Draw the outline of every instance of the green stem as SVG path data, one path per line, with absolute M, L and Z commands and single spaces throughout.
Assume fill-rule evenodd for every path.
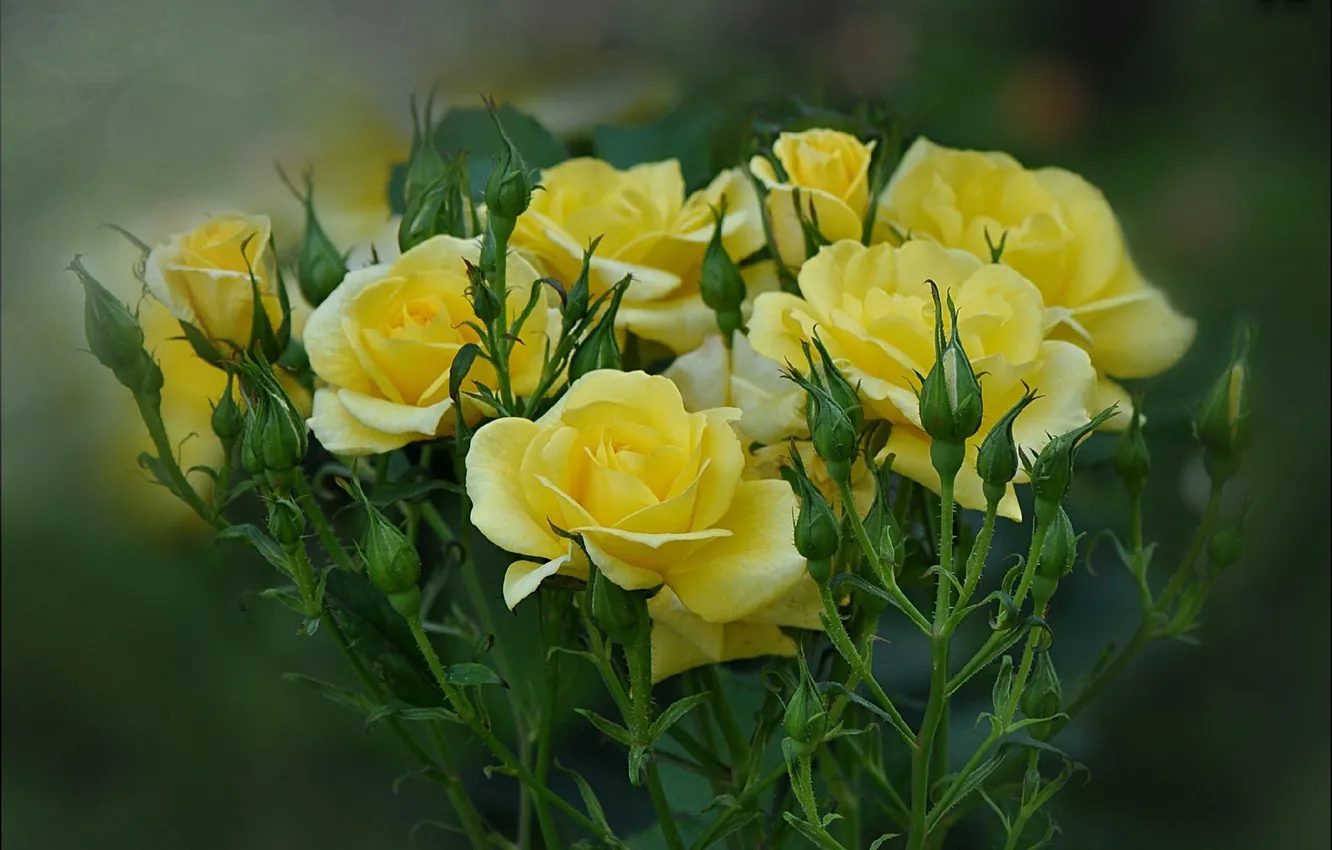
M 421 763 L 436 768 L 431 772 L 444 789 L 474 850 L 484 850 L 489 847 L 488 830 L 461 781 L 445 767 L 436 766 L 435 762 L 406 731 L 396 717 L 391 716 L 385 719 L 392 734 L 409 753 Z M 383 702 L 385 697 L 382 687 L 373 678 L 352 649 L 344 633 L 332 615 L 326 610 L 320 615 L 324 628 L 333 638 L 340 651 L 365 689 L 379 702 Z M 442 738 L 435 742 L 442 760 L 447 756 L 447 749 Z
M 1185 555 L 1166 587 L 1156 602 L 1157 609 L 1163 612 L 1183 589 L 1192 567 L 1210 536 L 1219 508 L 1225 482 L 1220 480 L 1213 480 L 1208 501 L 1202 518 L 1191 540 Z
M 545 683 L 540 709 L 535 768 L 535 777 L 544 787 L 547 783 L 552 758 L 555 718 L 558 702 L 559 678 L 559 653 L 549 653 L 549 648 L 555 645 L 554 631 L 555 615 L 550 609 L 550 598 L 548 593 L 539 594 L 543 630 L 543 639 Z M 545 804 L 540 801 L 536 801 L 538 810 Z
M 506 770 L 539 797 L 552 801 L 577 822 L 599 837 L 606 837 L 602 829 L 540 783 L 479 716 L 474 707 L 460 688 L 448 682 L 446 672 L 418 617 L 408 619 L 408 624 L 420 651 L 452 709 L 472 732 L 479 737 Z M 542 818 L 543 807 L 537 806 L 538 818 L 543 840 L 547 848 L 561 847 L 548 811 Z
M 824 607 L 824 617 L 826 632 L 834 646 L 846 661 L 870 689 L 880 706 L 888 716 L 893 726 L 913 750 L 917 745 L 917 741 L 909 726 L 889 697 L 883 690 L 866 666 L 863 658 L 856 649 L 846 631 L 830 589 L 826 584 L 821 584 L 820 591 Z
M 998 657 L 1005 640 L 1012 638 L 1004 628 L 992 633 L 982 646 L 963 667 L 961 671 L 949 681 L 948 690 L 951 694 L 963 683 Z M 1019 611 L 1028 593 L 1038 565 L 1046 533 L 1046 525 L 1038 523 L 1033 534 L 1020 583 L 1014 596 L 1014 608 Z
M 954 472 L 953 476 L 941 475 L 940 498 L 940 559 L 939 574 L 936 578 L 936 597 L 931 640 L 931 678 L 927 705 L 911 764 L 911 812 L 908 840 L 908 850 L 922 850 L 926 844 L 928 802 L 930 786 L 931 761 L 947 763 L 947 753 L 934 753 L 935 748 L 947 745 L 935 738 L 947 705 L 949 631 L 947 627 L 950 615 L 953 564 Z
M 957 605 L 959 611 L 969 603 L 979 583 L 990 548 L 997 517 L 998 501 L 987 501 L 983 524 L 966 563 L 963 587 Z M 960 623 L 953 618 L 949 623 L 949 632 L 954 631 Z
M 341 568 L 356 572 L 356 565 L 337 537 L 310 486 L 304 471 L 298 469 L 296 477 L 297 500 L 313 524 L 323 547 L 335 564 Z
M 232 464 L 236 442 L 234 439 L 231 443 L 223 443 L 223 450 L 222 461 L 217 472 L 217 478 L 215 479 L 211 504 L 214 511 L 221 517 L 222 505 L 228 494 L 232 469 Z
M 854 508 L 854 499 L 848 479 L 838 482 L 843 505 L 849 506 L 846 511 L 850 518 L 853 530 L 864 553 L 887 592 L 899 609 L 905 613 L 921 630 L 928 634 L 931 630 L 931 626 L 924 616 L 901 590 L 891 569 L 884 564 L 869 538 L 859 514 Z
M 180 467 L 164 425 L 160 409 L 160 396 L 155 404 L 142 393 L 136 392 L 134 396 L 143 421 L 158 453 L 158 462 L 169 478 L 174 492 L 205 521 L 219 529 L 227 527 L 227 523 L 213 507 L 203 500 Z
M 787 774 L 787 767 L 783 765 L 774 769 L 760 779 L 747 785 L 738 799 L 739 806 L 726 808 L 708 827 L 692 845 L 691 850 L 701 850 L 711 845 L 735 816 L 753 804 L 761 794 Z
M 661 782 L 656 762 L 649 758 L 645 766 L 646 780 L 653 807 L 661 827 L 668 850 L 684 850 L 685 846 L 678 830 Z
M 742 733 L 738 722 L 732 709 L 715 665 L 707 665 L 697 669 L 697 676 L 704 690 L 710 693 L 711 708 L 725 741 L 732 765 L 733 783 L 738 786 L 743 786 L 747 778 L 745 774 L 749 757 L 749 743 Z
M 1132 553 L 1132 574 L 1139 593 L 1140 601 L 1144 611 L 1150 609 L 1153 604 L 1152 596 L 1147 577 L 1146 565 L 1144 554 L 1142 512 L 1142 497 L 1140 491 L 1132 491 L 1130 495 L 1130 530 Z

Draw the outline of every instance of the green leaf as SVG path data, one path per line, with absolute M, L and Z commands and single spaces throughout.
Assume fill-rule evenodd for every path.
M 303 616 L 307 614 L 304 603 L 298 594 L 286 588 L 275 588 L 265 589 L 259 594 L 261 598 L 274 600 L 284 605 L 293 611 Z
M 654 742 L 690 711 L 707 700 L 710 696 L 709 692 L 703 692 L 685 697 L 677 701 L 664 710 L 653 722 L 648 733 L 649 742 Z
M 174 483 L 159 458 L 147 452 L 143 452 L 138 457 L 138 463 L 141 468 L 146 469 L 151 473 L 156 482 L 165 487 L 173 493 L 177 492 Z
M 898 833 L 887 833 L 874 840 L 869 847 L 869 850 L 878 850 L 887 841 L 902 836 Z
M 349 690 L 333 684 L 298 673 L 286 673 L 281 676 L 283 680 L 300 684 L 312 690 L 330 700 L 360 713 L 366 712 L 369 706 L 364 697 Z
M 632 746 L 632 736 L 629 730 L 607 719 L 588 709 L 576 708 L 576 712 L 588 720 L 591 724 L 608 737 L 625 746 Z
M 373 675 L 395 697 L 409 704 L 420 707 L 435 707 L 442 704 L 443 698 L 429 671 L 406 622 L 363 574 L 340 570 L 329 570 L 325 605 L 346 634 L 356 654 L 364 660 Z
M 700 188 L 716 173 L 713 155 L 713 134 L 721 113 L 715 107 L 691 105 L 680 107 L 651 123 L 628 127 L 597 124 L 590 132 L 595 154 L 621 170 L 643 163 L 674 159 L 679 161 L 687 192 Z
M 267 561 L 285 574 L 291 572 L 287 559 L 280 546 L 256 525 L 248 523 L 241 523 L 224 528 L 218 532 L 219 539 L 237 539 L 249 544 L 264 557 Z
M 374 489 L 369 498 L 370 503 L 378 507 L 385 507 L 401 501 L 417 501 L 427 494 L 437 491 L 446 491 L 461 494 L 466 492 L 464 488 L 452 482 L 434 479 L 423 479 L 421 480 L 382 484 Z
M 588 816 L 602 831 L 607 836 L 611 839 L 610 846 L 617 848 L 626 847 L 615 835 L 606 819 L 603 808 L 592 788 L 578 772 L 565 767 L 556 760 L 553 765 L 559 770 L 572 778 L 578 789 Z
M 498 685 L 508 688 L 507 684 L 495 671 L 483 664 L 470 662 L 451 665 L 446 669 L 446 679 L 450 684 L 462 687 L 470 687 L 486 685 Z
M 826 831 L 807 822 L 788 811 L 783 813 L 784 820 L 808 840 L 824 850 L 847 850 L 843 846 L 829 835 Z
M 484 108 L 456 108 L 449 111 L 436 126 L 433 138 L 440 151 L 450 155 L 465 152 L 469 155 L 468 162 L 469 181 L 473 198 L 480 199 L 492 167 L 492 158 L 502 154 L 503 144 L 494 121 Z M 498 118 L 528 168 L 544 169 L 568 159 L 568 152 L 564 145 L 534 118 L 508 104 L 498 108 Z
M 200 358 L 211 365 L 218 366 L 226 359 L 212 341 L 196 326 L 181 319 L 179 323 L 185 339 Z

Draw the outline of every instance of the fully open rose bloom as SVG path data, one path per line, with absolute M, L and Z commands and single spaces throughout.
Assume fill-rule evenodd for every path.
M 840 491 L 810 443 L 804 409 L 805 394 L 797 385 L 783 377 L 781 364 L 755 352 L 745 335 L 736 333 L 729 349 L 718 335 L 709 337 L 699 348 L 677 358 L 663 373 L 677 385 L 687 410 L 696 411 L 725 406 L 739 408 L 741 416 L 734 426 L 746 451 L 746 478 L 779 479 L 781 467 L 790 463 L 791 437 L 806 438 L 794 443 L 814 483 L 834 507 L 840 511 Z M 852 465 L 852 489 L 860 512 L 867 511 L 874 497 L 873 478 L 862 458 Z
M 571 541 L 554 533 L 551 524 L 582 537 L 588 554 L 607 578 L 626 589 L 663 588 L 651 605 L 692 648 L 716 662 L 747 647 L 762 653 L 790 650 L 775 631 L 778 625 L 818 627 L 816 611 L 792 601 L 792 594 L 808 594 L 806 568 L 792 541 L 796 499 L 789 485 L 779 480 L 742 480 L 745 453 L 731 424 L 740 412 L 730 407 L 688 413 L 674 384 L 664 377 L 602 369 L 583 376 L 539 421 L 507 417 L 488 423 L 475 433 L 467 459 L 467 489 L 473 503 L 471 521 L 486 537 L 505 550 L 539 559 L 518 561 L 509 566 L 504 585 L 505 602 L 512 608 L 557 571 L 585 578 L 588 570 Z M 732 630 L 734 623 L 764 627 L 755 632 Z M 676 665 L 663 659 L 663 671 Z
M 334 454 L 359 455 L 387 452 L 413 442 L 451 433 L 457 421 L 448 386 L 451 364 L 462 346 L 479 338 L 465 322 L 477 320 L 465 293 L 469 286 L 465 262 L 479 263 L 480 242 L 441 235 L 421 243 L 392 262 L 352 271 L 330 297 L 312 313 L 305 329 L 304 341 L 312 369 L 324 385 L 316 390 L 310 427 L 322 445 Z M 539 305 L 528 318 L 510 355 L 510 375 L 514 393 L 534 392 L 541 374 L 551 316 Z M 522 257 L 510 253 L 507 263 L 509 325 L 527 304 L 538 274 Z M 463 389 L 472 390 L 478 381 L 494 389 L 497 385 L 493 366 L 479 358 L 473 365 Z M 466 397 L 463 411 L 473 422 L 482 412 Z
M 1056 167 L 1028 170 L 1007 154 L 948 149 L 921 138 L 911 146 L 883 194 L 880 215 L 914 238 L 933 239 L 946 247 L 962 249 L 988 261 L 991 255 L 985 232 L 996 247 L 1004 239 L 1001 262 L 1017 270 L 1040 290 L 1047 307 L 1047 322 L 1053 336 L 1074 342 L 1086 349 L 1100 375 L 1095 406 L 1102 409 L 1117 401 L 1126 412 L 1132 407 L 1124 390 L 1105 376 L 1128 379 L 1151 377 L 1173 366 L 1191 345 L 1196 329 L 1194 321 L 1177 313 L 1163 293 L 1146 281 L 1129 255 L 1119 223 L 1102 193 L 1078 175 Z M 1120 426 L 1128 424 L 1126 416 L 1112 420 Z
M 1045 339 L 1044 306 L 1037 288 L 1006 265 L 986 265 L 972 255 L 920 239 L 896 248 L 885 243 L 868 248 L 851 240 L 826 246 L 800 270 L 799 283 L 804 299 L 785 293 L 767 293 L 757 298 L 749 338 L 756 352 L 797 365 L 805 361 L 799 344 L 818 334 L 842 371 L 859 390 L 868 415 L 887 419 L 894 425 L 884 451 L 897 455 L 893 469 L 938 491 L 939 479 L 929 457 L 929 438 L 922 429 L 915 388 L 934 363 L 934 309 L 928 281 L 951 295 L 957 305 L 961 340 L 976 372 L 981 374 L 985 421 L 966 449 L 968 458 L 956 480 L 956 500 L 966 508 L 984 509 L 985 501 L 973 461 L 990 426 L 1023 394 L 1023 380 L 1042 394 L 1016 421 L 1014 437 L 1020 448 L 1037 452 L 1049 438 L 1086 422 L 1096 376 L 1085 350 L 1069 342 Z M 999 506 L 1001 515 L 1016 519 L 1021 515 L 1012 487 Z
M 598 159 L 582 158 L 562 163 L 541 173 L 542 190 L 533 193 L 530 208 L 519 218 L 510 244 L 535 254 L 550 274 L 569 284 L 579 276 L 584 251 L 594 239 L 600 238 L 590 266 L 590 284 L 594 298 L 630 274 L 633 278 L 618 314 L 616 323 L 643 338 L 661 342 L 677 352 L 692 350 L 717 329 L 715 315 L 702 299 L 698 285 L 704 254 L 715 228 L 713 209 L 726 202 L 722 245 L 733 260 L 742 260 L 762 247 L 764 238 L 756 194 L 740 170 L 724 171 L 706 188 L 687 197 L 678 160 L 644 164 L 622 171 Z M 759 267 L 744 272 L 749 291 L 777 287 L 776 276 Z

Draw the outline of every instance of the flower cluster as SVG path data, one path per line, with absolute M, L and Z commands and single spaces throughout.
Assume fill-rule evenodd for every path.
M 1095 429 L 1123 431 L 1115 462 L 1138 511 L 1149 464 L 1139 407 L 1117 381 L 1150 377 L 1172 366 L 1191 345 L 1195 329 L 1137 269 L 1108 201 L 1082 178 L 1055 168 L 1028 170 L 1005 154 L 946 149 L 920 137 L 903 154 L 893 132 L 817 128 L 753 134 L 758 153 L 688 184 L 677 158 L 619 167 L 595 157 L 570 158 L 527 117 L 491 104 L 443 123 L 493 137 L 493 167 L 481 183 L 425 110 L 404 169 L 393 241 L 358 261 L 333 243 L 315 210 L 313 176 L 296 192 L 306 214 L 302 243 L 281 249 L 266 215 L 219 214 L 153 248 L 142 243 L 141 278 L 155 302 L 136 316 L 74 261 L 86 290 L 88 347 L 133 395 L 156 450 L 140 460 L 151 475 L 223 535 L 248 541 L 294 585 L 269 592 L 303 617 L 303 631 L 331 630 L 365 680 L 372 718 L 443 720 L 467 726 L 528 789 L 546 847 L 561 846 L 543 781 L 550 754 L 516 753 L 493 732 L 478 688 L 512 676 L 498 652 L 479 662 L 494 636 L 473 530 L 505 553 L 502 598 L 510 610 L 536 596 L 546 649 L 572 651 L 595 665 L 623 714 L 623 725 L 586 712 L 596 727 L 628 748 L 630 776 L 662 799 L 653 750 L 675 722 L 709 696 L 702 691 L 657 714 L 652 684 L 715 663 L 769 656 L 797 658 L 750 742 L 724 721 L 736 797 L 715 830 L 754 802 L 763 749 L 784 711 L 786 771 L 801 812 L 785 819 L 819 847 L 842 847 L 819 812 L 809 761 L 821 747 L 856 748 L 840 725 L 848 699 L 830 702 L 802 648 L 827 639 L 838 689 L 901 736 L 911 755 L 911 806 L 893 815 L 919 849 L 945 812 L 981 786 L 976 762 L 1019 727 L 1051 738 L 1062 725 L 1060 681 L 1043 650 L 1044 612 L 1074 561 L 1078 538 L 1063 507 L 1080 445 Z M 206 378 L 215 443 L 201 488 L 174 452 L 162 369 L 143 328 L 166 310 L 176 321 L 187 361 Z M 873 635 L 889 606 L 932 641 L 934 672 L 924 716 L 913 729 L 872 675 Z M 1240 551 L 1238 526 L 1211 538 L 1213 573 L 1197 573 L 1200 542 L 1160 597 L 1152 595 L 1141 537 L 1121 555 L 1140 586 L 1149 638 L 1191 629 L 1211 581 Z M 1235 474 L 1249 434 L 1248 334 L 1197 422 L 1215 493 Z M 990 735 L 960 775 L 944 777 L 932 743 L 952 691 L 1002 655 Z M 1035 512 L 1030 552 L 989 597 L 975 603 L 997 518 L 1023 519 L 1017 488 L 1029 485 Z M 948 643 L 965 616 L 997 602 L 991 636 L 970 663 L 950 679 Z M 420 657 L 363 660 L 352 630 L 374 628 L 380 642 L 406 625 Z M 536 714 L 525 694 L 509 696 L 515 728 L 548 728 L 559 688 L 550 655 L 546 700 Z M 438 597 L 460 570 L 477 618 L 436 623 Z M 335 479 L 362 520 L 362 539 L 350 547 L 321 504 L 335 497 Z M 444 665 L 428 630 L 473 638 L 473 660 Z M 267 528 L 228 519 L 228 505 L 250 492 L 265 501 Z M 475 847 L 489 844 L 463 793 L 457 815 Z M 594 836 L 619 847 L 602 818 L 564 806 Z M 958 508 L 984 512 L 977 536 L 961 534 Z M 329 563 L 317 567 L 304 538 L 312 526 Z M 393 617 L 367 626 L 371 590 Z M 932 616 L 907 590 L 934 583 Z M 425 690 L 408 674 L 424 660 Z M 659 809 L 668 844 L 681 842 Z M 1006 651 L 1023 647 L 1016 674 Z

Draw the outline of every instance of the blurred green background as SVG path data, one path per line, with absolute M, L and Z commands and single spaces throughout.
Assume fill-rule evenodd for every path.
M 278 678 L 289 669 L 346 680 L 328 644 L 297 638 L 286 610 L 251 599 L 272 580 L 267 567 L 126 510 L 147 484 L 100 474 L 121 410 L 111 379 L 80 351 L 80 292 L 62 268 L 73 253 L 106 247 L 105 221 L 159 220 L 178 198 L 228 199 L 239 184 L 271 183 L 272 146 L 326 143 L 299 133 L 313 124 L 333 132 L 344 100 L 380 104 L 404 126 L 407 95 L 441 78 L 450 92 L 541 90 L 556 78 L 576 81 L 542 103 L 542 118 L 567 130 L 665 90 L 702 93 L 719 103 L 850 90 L 886 96 L 914 130 L 953 146 L 1007 149 L 1029 164 L 1065 165 L 1102 187 L 1119 213 L 1140 266 L 1200 323 L 1198 342 L 1179 368 L 1148 384 L 1156 463 L 1147 534 L 1161 542 L 1158 564 L 1178 559 L 1206 486 L 1182 414 L 1222 364 L 1238 316 L 1257 321 L 1255 440 L 1234 505 L 1250 497 L 1247 559 L 1216 586 L 1197 646 L 1155 644 L 1064 739 L 1093 777 L 1059 797 L 1060 846 L 1075 848 L 1311 848 L 1329 845 L 1329 782 L 1329 4 L 1325 2 L 901 2 L 701 2 L 581 0 L 399 3 L 4 0 L 0 3 L 3 385 L 3 841 L 8 848 L 284 848 L 449 847 L 448 836 L 407 827 L 436 813 L 441 801 L 423 783 L 389 784 L 405 767 L 389 743 L 342 709 Z M 1124 640 L 1134 626 L 1134 594 L 1124 573 L 1108 564 L 1094 577 L 1079 569 L 1057 601 L 1055 659 L 1067 676 L 1088 664 L 1106 640 Z M 1076 486 L 1071 513 L 1083 528 L 1124 522 L 1112 477 L 1093 468 Z M 618 776 L 620 754 L 570 727 L 558 747 L 590 773 Z M 646 820 L 646 800 L 617 792 L 613 817 L 629 826 Z M 884 673 L 900 691 L 923 691 L 922 669 L 885 664 Z M 503 817 L 510 793 L 475 784 L 489 812 Z M 985 847 L 978 834 L 959 830 L 954 847 Z

